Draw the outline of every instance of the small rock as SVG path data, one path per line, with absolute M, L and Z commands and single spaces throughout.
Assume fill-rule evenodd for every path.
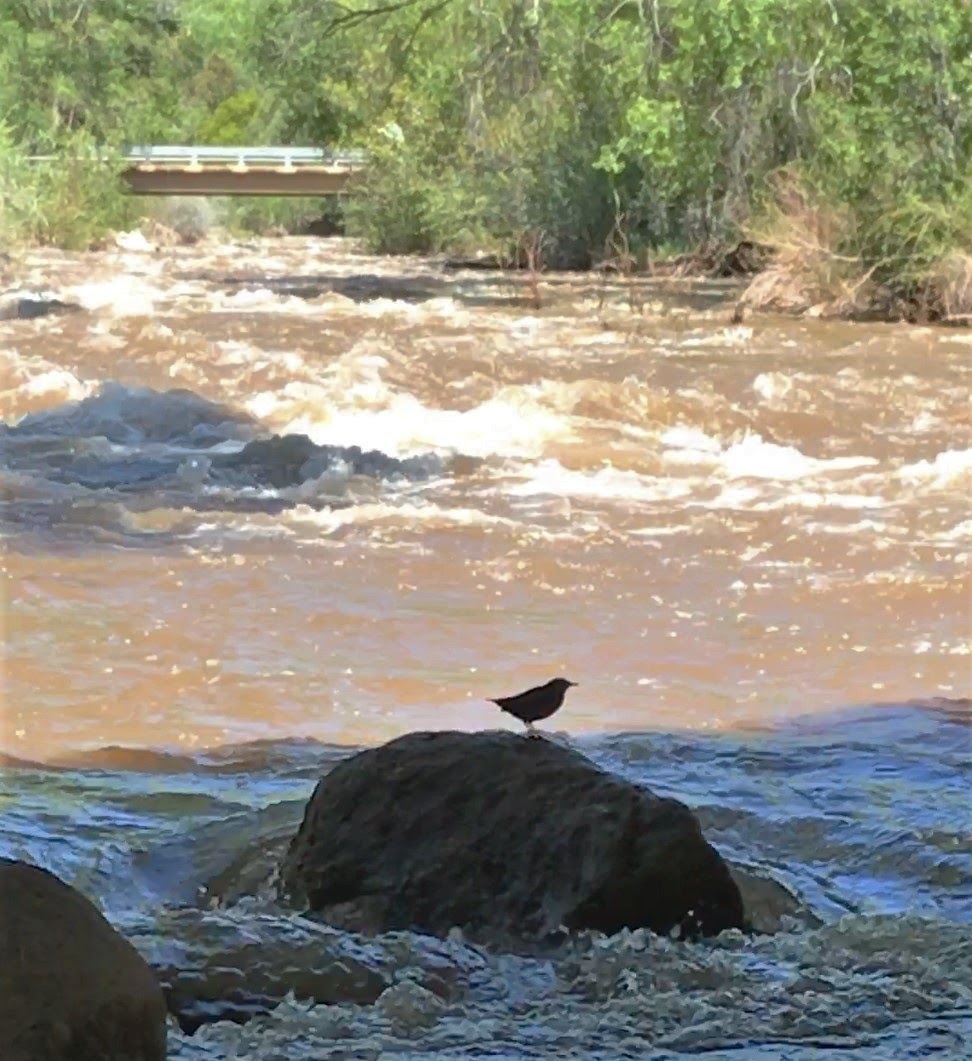
M 406 1030 L 428 1028 L 436 1023 L 444 1006 L 443 1001 L 431 991 L 411 980 L 403 980 L 385 989 L 375 1005 L 393 1025 Z
M 770 934 L 780 931 L 783 919 L 788 917 L 801 921 L 809 927 L 818 927 L 822 922 L 804 904 L 783 885 L 764 872 L 750 867 L 730 865 L 732 876 L 741 894 L 744 906 L 746 926 L 754 932 Z

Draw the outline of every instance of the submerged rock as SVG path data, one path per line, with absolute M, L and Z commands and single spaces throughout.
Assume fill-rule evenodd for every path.
M 229 440 L 243 441 L 252 437 L 258 425 L 248 415 L 182 388 L 161 391 L 150 387 L 130 386 L 106 380 L 95 394 L 23 416 L 9 431 L 11 437 L 43 436 L 76 440 L 100 438 L 112 443 L 130 446 L 160 443 L 209 446 Z
M 730 863 L 730 871 L 742 897 L 745 914 L 746 928 L 756 933 L 769 934 L 782 930 L 784 919 L 791 919 L 808 927 L 818 927 L 822 922 L 798 897 L 766 871 L 750 866 L 742 866 Z
M 5 1061 L 161 1061 L 166 1055 L 166 1008 L 158 980 L 143 958 L 107 921 L 89 900 L 47 871 L 23 862 L 0 858 L 0 1056 Z
M 625 927 L 708 935 L 743 925 L 743 902 L 726 863 L 706 841 L 696 818 L 687 807 L 602 770 L 581 754 L 553 742 L 503 733 L 414 733 L 341 762 L 319 782 L 281 867 L 283 893 L 337 926 L 368 933 L 410 928 L 445 936 L 455 925 L 491 943 L 544 939 L 564 928 L 614 932 Z
M 271 1011 L 289 997 L 303 1003 L 370 1005 L 380 1000 L 394 984 L 409 982 L 441 1001 L 452 1002 L 463 996 L 474 980 L 482 979 L 486 961 L 477 951 L 461 944 L 401 932 L 369 940 L 308 919 L 253 905 L 229 910 L 189 908 L 165 909 L 153 915 L 132 913 L 124 927 L 159 975 L 170 1011 L 187 1035 L 204 1025 L 226 1020 L 239 1024 Z
M 97 393 L 23 416 L 15 425 L 0 424 L 0 440 L 6 469 L 89 490 L 113 490 L 130 497 L 154 492 L 163 505 L 162 493 L 169 494 L 173 504 L 210 508 L 277 511 L 284 506 L 341 495 L 354 476 L 385 482 L 421 481 L 443 472 L 443 459 L 432 452 L 400 459 L 376 450 L 315 444 L 307 435 L 289 434 L 260 437 L 260 425 L 248 414 L 180 388 L 163 391 L 109 381 L 101 385 Z M 289 498 L 252 496 L 253 491 L 297 489 L 306 483 L 310 488 Z
M 170 1011 L 175 1015 L 183 1031 L 191 1033 L 204 1024 L 225 1020 L 241 1023 L 275 1008 L 290 992 L 298 999 L 330 1004 L 345 1002 L 365 1004 L 374 1002 L 391 982 L 387 959 L 382 949 L 308 920 L 249 913 L 242 917 L 226 912 L 187 908 L 163 911 L 156 923 L 133 929 L 133 937 L 158 972 Z

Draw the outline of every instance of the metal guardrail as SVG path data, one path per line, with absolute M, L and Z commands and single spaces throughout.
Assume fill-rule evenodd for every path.
M 194 167 L 208 165 L 219 165 L 240 167 L 265 166 L 296 168 L 303 166 L 363 166 L 367 161 L 367 152 L 357 150 L 338 152 L 320 148 L 299 147 L 217 147 L 170 145 L 133 146 L 124 152 L 123 158 L 134 165 L 180 165 Z
M 141 145 L 108 155 L 102 152 L 86 156 L 30 156 L 32 162 L 113 163 L 132 193 L 139 195 L 236 195 L 317 197 L 343 193 L 359 180 L 368 163 L 367 152 L 360 150 L 334 151 L 323 148 L 276 146 L 241 147 L 170 145 Z

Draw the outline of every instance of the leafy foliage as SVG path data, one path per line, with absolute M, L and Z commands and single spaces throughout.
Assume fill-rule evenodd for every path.
M 13 154 L 64 152 L 75 136 L 105 147 L 131 142 L 280 143 L 365 147 L 372 153 L 367 185 L 347 206 L 347 224 L 379 250 L 487 249 L 515 258 L 524 247 L 541 247 L 552 265 L 587 265 L 619 231 L 635 254 L 663 247 L 715 248 L 780 220 L 781 171 L 847 221 L 830 229 L 834 253 L 881 278 L 912 286 L 952 252 L 972 251 L 972 6 L 963 0 L 587 0 L 175 0 L 12 0 L 0 9 L 0 112 L 5 118 L 6 198 L 20 200 L 19 182 L 36 184 L 37 209 L 49 215 L 45 223 L 24 222 L 31 237 L 63 238 L 66 205 L 38 169 L 16 168 Z

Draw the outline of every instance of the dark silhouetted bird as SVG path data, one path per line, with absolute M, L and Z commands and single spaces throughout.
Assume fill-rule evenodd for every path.
M 529 734 L 535 733 L 533 723 L 550 717 L 560 708 L 564 700 L 567 689 L 578 684 L 563 678 L 558 677 L 541 686 L 530 689 L 518 695 L 490 700 L 503 710 L 525 723 Z

